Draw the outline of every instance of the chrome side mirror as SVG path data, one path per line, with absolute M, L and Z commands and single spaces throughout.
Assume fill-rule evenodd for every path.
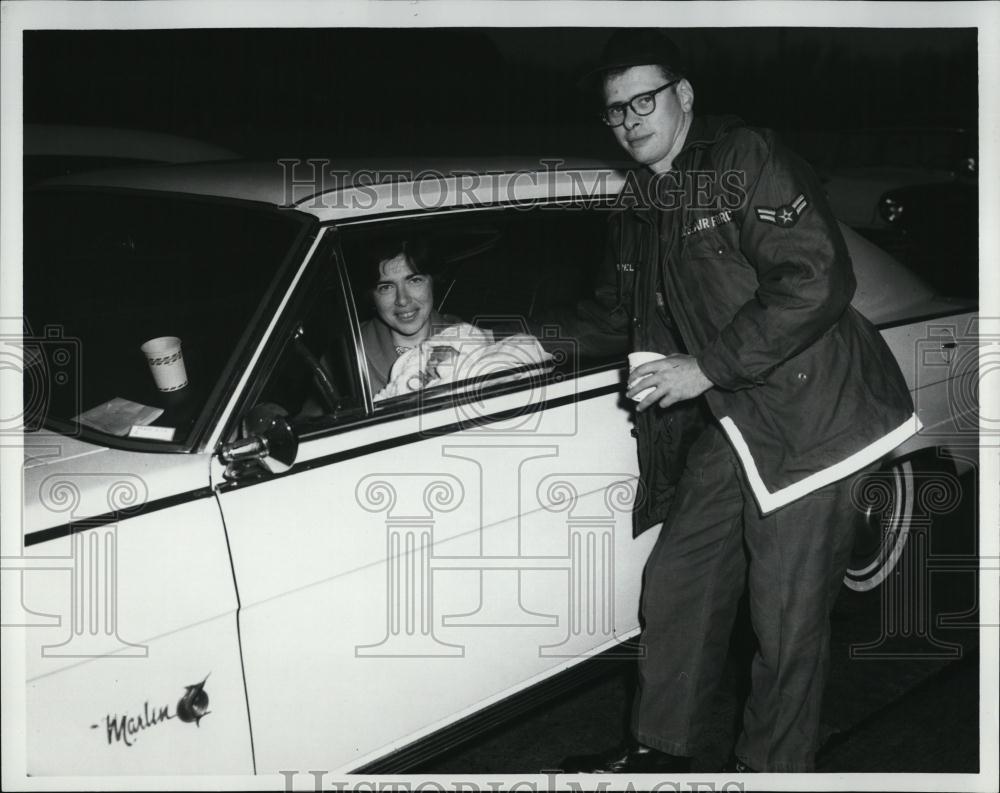
M 252 466 L 247 464 L 256 462 L 272 473 L 281 473 L 288 470 L 294 463 L 298 448 L 298 440 L 285 415 L 273 406 L 264 404 L 254 408 L 245 420 L 245 437 L 222 446 L 220 450 L 220 459 L 227 464 L 226 477 L 235 479 L 243 477 Z

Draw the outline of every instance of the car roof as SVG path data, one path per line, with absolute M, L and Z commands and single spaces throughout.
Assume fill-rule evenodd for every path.
M 533 157 L 475 159 L 475 165 L 459 160 L 430 159 L 368 162 L 338 161 L 336 168 L 328 161 L 317 161 L 317 168 L 330 168 L 337 176 L 324 182 L 312 179 L 310 161 L 228 162 L 99 171 L 49 179 L 33 191 L 69 186 L 148 191 L 234 199 L 306 212 L 325 222 L 418 212 L 434 208 L 498 204 L 503 203 L 525 206 L 532 200 L 543 202 L 558 200 L 584 201 L 618 195 L 626 181 L 621 162 Z M 858 284 L 854 304 L 874 322 L 893 322 L 914 314 L 916 305 L 926 312 L 956 310 L 954 305 L 934 295 L 920 279 L 886 253 L 843 224 L 839 224 L 854 261 Z M 352 194 L 367 200 L 367 205 L 353 206 L 350 200 L 339 200 Z M 293 184 L 286 184 L 291 163 L 296 163 L 295 178 Z M 885 294 L 894 295 L 890 305 L 886 305 Z M 380 184 L 381 178 L 397 180 Z
M 535 184 L 542 197 L 562 198 L 574 195 L 572 174 L 591 175 L 575 188 L 593 190 L 598 184 L 596 174 L 604 174 L 606 178 L 594 195 L 614 195 L 622 186 L 621 163 L 584 159 L 566 160 L 533 156 L 481 158 L 467 161 L 443 158 L 380 160 L 374 161 L 280 158 L 268 162 L 234 161 L 103 170 L 48 179 L 38 187 L 71 186 L 163 192 L 251 201 L 281 208 L 295 208 L 326 220 L 371 213 L 397 197 L 403 205 L 392 207 L 397 211 L 412 203 L 423 209 L 454 204 L 442 192 L 475 190 L 478 199 L 500 193 L 492 203 L 515 198 L 524 199 L 531 188 L 529 174 L 540 175 Z M 349 191 L 369 197 L 369 207 L 329 199 Z

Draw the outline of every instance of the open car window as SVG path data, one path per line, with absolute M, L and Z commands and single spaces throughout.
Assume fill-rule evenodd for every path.
M 282 415 L 301 433 L 343 423 L 365 415 L 366 407 L 352 305 L 343 286 L 332 245 L 326 241 L 317 255 L 316 267 L 311 270 L 275 334 L 276 357 L 259 393 L 252 401 L 250 415 Z
M 252 334 L 255 313 L 299 240 L 304 218 L 241 204 L 163 195 L 74 190 L 40 190 L 25 194 L 24 248 L 25 384 L 26 423 L 30 430 L 33 417 L 59 431 L 82 434 L 108 446 L 130 438 L 156 444 L 190 445 L 199 420 L 208 414 L 223 381 Z M 179 359 L 172 347 L 149 357 L 140 349 L 147 341 L 162 338 L 179 339 Z M 178 360 L 183 363 L 183 376 L 157 383 L 152 366 L 170 367 L 175 375 Z
M 472 397 L 538 383 L 539 379 L 564 378 L 591 367 L 621 360 L 625 346 L 613 343 L 600 354 L 583 355 L 577 339 L 566 333 L 562 318 L 574 312 L 579 301 L 592 297 L 596 275 L 605 251 L 608 213 L 599 207 L 546 206 L 527 209 L 508 208 L 340 228 L 340 244 L 362 332 L 361 336 L 376 414 L 415 405 L 431 408 L 436 402 L 459 397 Z M 412 349 L 394 350 L 374 304 L 371 254 L 386 238 L 420 243 L 426 250 L 427 268 L 433 280 L 433 307 L 436 313 L 431 337 Z
M 252 389 L 242 414 L 245 422 L 261 416 L 283 415 L 301 437 L 393 414 L 427 410 L 562 380 L 587 370 L 624 360 L 625 339 L 609 339 L 603 349 L 584 348 L 566 330 L 565 318 L 575 312 L 578 302 L 593 297 L 595 279 L 605 252 L 608 212 L 593 208 L 548 207 L 528 210 L 489 210 L 343 225 L 327 234 L 308 273 L 280 321 L 269 352 L 264 356 L 259 383 Z M 389 239 L 405 238 L 425 243 L 432 282 L 433 336 L 410 350 L 397 351 L 375 308 L 369 253 Z

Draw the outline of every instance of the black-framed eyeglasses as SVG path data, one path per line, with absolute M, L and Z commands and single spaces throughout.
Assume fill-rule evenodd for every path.
M 656 94 L 678 83 L 680 79 L 675 79 L 654 90 L 635 95 L 626 102 L 612 104 L 607 106 L 600 115 L 605 124 L 612 128 L 620 126 L 624 123 L 626 115 L 626 108 L 630 108 L 637 116 L 645 116 L 651 114 L 656 106 Z

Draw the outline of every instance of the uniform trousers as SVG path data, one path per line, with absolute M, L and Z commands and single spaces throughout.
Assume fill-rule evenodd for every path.
M 748 587 L 751 619 L 759 645 L 752 662 L 751 691 L 745 707 L 742 732 L 736 743 L 736 756 L 756 771 L 795 772 L 812 771 L 819 735 L 821 702 L 829 665 L 830 614 L 848 564 L 858 513 L 851 500 L 852 485 L 864 470 L 762 517 L 722 429 L 712 423 L 693 443 L 673 503 L 645 567 L 641 605 L 643 654 L 639 662 L 639 681 L 632 716 L 632 732 L 641 743 L 675 755 L 691 756 L 710 719 L 712 699 L 723 672 L 732 628 L 741 594 Z

